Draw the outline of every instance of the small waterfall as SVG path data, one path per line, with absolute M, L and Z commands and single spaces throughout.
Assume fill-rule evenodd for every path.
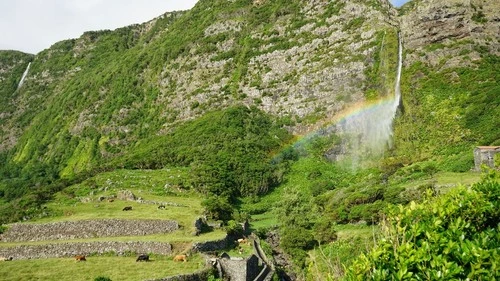
M 30 68 L 31 62 L 29 62 L 29 63 L 21 78 L 20 83 L 19 81 L 17 89 L 19 89 L 23 84 L 26 77 L 28 73 Z
M 399 106 L 401 98 L 400 82 L 401 78 L 403 60 L 402 55 L 403 52 L 401 35 L 402 34 L 398 33 L 398 40 L 399 44 L 398 51 L 398 63 L 397 76 L 395 86 L 395 92 L 394 109 L 394 113 L 395 115 L 397 109 Z M 393 118 L 393 120 L 395 116 L 394 114 Z
M 402 68 L 402 44 L 400 34 L 398 34 L 399 47 L 398 54 L 398 63 L 397 74 L 394 91 L 394 96 L 382 100 L 377 103 L 366 105 L 355 113 L 344 118 L 336 124 L 335 129 L 336 133 L 341 137 L 341 144 L 326 155 L 332 160 L 352 159 L 352 163 L 355 169 L 360 164 L 362 159 L 368 159 L 374 157 L 381 157 L 388 147 L 392 147 L 393 123 L 401 98 L 400 83 Z

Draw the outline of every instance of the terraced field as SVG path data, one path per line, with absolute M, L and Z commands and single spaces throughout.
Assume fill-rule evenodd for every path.
M 182 169 L 153 170 L 121 170 L 100 174 L 81 183 L 70 187 L 57 194 L 54 201 L 46 205 L 45 216 L 21 223 L 9 225 L 3 235 L 0 245 L 0 255 L 14 257 L 13 261 L 3 263 L 0 269 L 1 280 L 92 280 L 99 276 L 106 276 L 114 280 L 136 280 L 155 279 L 175 275 L 192 273 L 205 267 L 205 259 L 199 254 L 191 254 L 187 263 L 174 263 L 171 256 L 181 253 L 189 253 L 193 243 L 222 239 L 226 233 L 222 230 L 216 230 L 196 236 L 194 223 L 196 219 L 202 216 L 201 196 L 190 190 L 188 172 Z M 152 262 L 144 263 L 134 261 L 139 253 L 150 253 Z M 87 256 L 87 262 L 76 262 L 74 258 L 79 253 Z M 128 211 L 124 211 L 124 207 L 133 207 Z

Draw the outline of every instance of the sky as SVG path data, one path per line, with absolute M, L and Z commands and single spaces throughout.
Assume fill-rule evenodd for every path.
M 0 50 L 18 50 L 29 53 L 35 54 L 49 47 L 56 42 L 67 39 L 80 37 L 86 31 L 111 29 L 148 21 L 168 11 L 191 9 L 198 0 L 0 0 Z M 389 0 L 398 7 L 409 0 Z

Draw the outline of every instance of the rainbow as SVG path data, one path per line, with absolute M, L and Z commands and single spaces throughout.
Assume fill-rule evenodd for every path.
M 369 101 L 364 100 L 357 102 L 342 110 L 325 118 L 317 123 L 313 126 L 308 128 L 308 130 L 302 133 L 296 134 L 292 141 L 285 148 L 293 147 L 297 147 L 307 143 L 319 135 L 323 135 L 327 132 L 335 131 L 338 126 L 351 120 L 366 120 L 375 116 L 381 111 L 393 107 L 397 107 L 398 103 L 395 96 L 388 96 L 377 100 Z
M 341 137 L 341 149 L 340 154 L 346 156 L 351 156 L 352 159 L 359 158 L 364 158 L 369 155 L 379 156 L 382 155 L 388 146 L 392 146 L 392 139 L 393 133 L 392 126 L 401 98 L 400 84 L 402 69 L 402 41 L 399 33 L 398 66 L 394 91 L 394 95 L 389 95 L 374 101 L 362 101 L 355 103 L 343 110 L 326 118 L 320 122 L 303 134 L 298 135 L 291 144 L 287 145 L 285 149 L 290 147 L 297 147 L 305 144 L 319 135 L 327 135 L 331 133 L 335 133 Z

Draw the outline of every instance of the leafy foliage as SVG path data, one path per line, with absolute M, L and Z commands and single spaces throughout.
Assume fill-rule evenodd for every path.
M 451 68 L 439 71 L 417 62 L 405 71 L 402 83 L 404 113 L 395 122 L 395 154 L 399 162 L 404 165 L 422 161 L 435 161 L 437 170 L 441 170 L 457 172 L 465 172 L 473 167 L 473 155 L 471 151 L 474 145 L 498 145 L 499 140 L 498 129 L 498 121 L 494 118 L 500 114 L 500 100 L 497 94 L 500 90 L 498 82 L 500 78 L 497 69 L 499 62 L 499 56 L 482 53 L 482 60 L 477 63 L 475 68 Z
M 408 207 L 399 206 L 392 208 L 384 222 L 383 235 L 374 249 L 369 253 L 360 257 L 348 270 L 346 276 L 346 280 L 383 280 L 400 279 L 435 280 L 439 279 L 472 280 L 492 280 L 500 278 L 500 271 L 498 267 L 500 241 L 498 235 L 498 226 L 500 190 L 500 184 L 498 176 L 486 179 L 469 189 L 461 187 L 435 199 L 430 199 L 420 204 L 412 202 Z
M 280 181 L 278 173 L 279 163 L 271 162 L 270 156 L 291 138 L 286 131 L 275 126 L 270 117 L 254 107 L 236 106 L 225 110 L 212 112 L 194 121 L 180 126 L 170 134 L 140 142 L 131 153 L 118 161 L 126 167 L 135 168 L 160 168 L 167 165 L 190 166 L 192 170 L 193 184 L 196 189 L 203 193 L 219 196 L 226 196 L 232 200 L 238 196 L 246 196 L 266 193 Z

